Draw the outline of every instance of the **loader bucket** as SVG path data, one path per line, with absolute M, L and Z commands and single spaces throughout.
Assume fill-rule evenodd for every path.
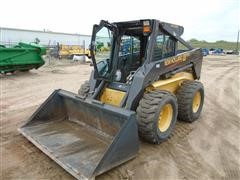
M 104 104 L 97 101 L 88 99 L 84 100 L 77 95 L 73 93 L 62 90 L 55 90 L 52 94 L 38 109 L 30 118 L 19 130 L 26 138 L 71 174 L 78 179 L 90 179 L 136 156 L 139 148 L 139 143 L 135 112 Z

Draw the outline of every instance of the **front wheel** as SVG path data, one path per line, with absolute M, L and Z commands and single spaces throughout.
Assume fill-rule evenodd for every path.
M 145 93 L 142 99 L 140 100 L 139 105 L 137 109 L 137 117 L 139 136 L 148 142 L 155 144 L 158 144 L 162 142 L 168 138 L 172 132 L 176 122 L 177 118 L 178 107 L 177 106 L 177 100 L 174 94 L 170 93 L 170 92 L 158 90 L 156 90 L 149 92 Z
M 78 89 L 78 94 L 82 96 L 87 97 L 90 90 L 90 85 L 89 81 L 85 81 L 80 87 L 79 91 Z

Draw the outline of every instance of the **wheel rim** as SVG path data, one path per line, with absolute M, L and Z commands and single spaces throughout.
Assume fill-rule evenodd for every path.
M 201 102 L 201 95 L 199 91 L 197 91 L 194 97 L 192 105 L 192 109 L 195 114 L 199 109 Z
M 159 130 L 162 132 L 166 131 L 169 127 L 171 123 L 173 115 L 173 109 L 171 104 L 168 104 L 164 105 L 160 113 L 158 123 Z

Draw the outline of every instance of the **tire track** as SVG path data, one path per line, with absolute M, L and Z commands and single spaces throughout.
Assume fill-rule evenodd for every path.
M 219 148 L 219 152 L 220 156 L 221 164 L 223 168 L 225 174 L 226 175 L 222 178 L 228 180 L 228 179 L 235 180 L 239 180 L 240 178 L 240 171 L 239 164 L 237 164 L 234 160 L 234 158 L 238 158 L 239 160 L 239 157 L 232 157 L 232 154 L 230 159 L 229 154 L 230 153 L 225 151 L 221 148 Z M 227 146 L 232 146 L 229 142 L 225 141 L 222 143 L 225 144 Z M 239 150 L 238 153 L 239 155 Z

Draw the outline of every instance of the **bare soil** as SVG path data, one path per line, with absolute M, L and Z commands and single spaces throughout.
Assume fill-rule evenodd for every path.
M 199 120 L 193 123 L 186 123 L 178 121 L 171 137 L 165 142 L 160 145 L 152 145 L 141 141 L 140 150 L 136 158 L 95 178 L 98 179 L 195 179 L 240 179 L 240 103 L 240 59 L 236 56 L 210 56 L 204 58 L 201 81 L 205 84 L 205 101 L 202 114 Z M 0 158 L 1 166 L 0 179 L 47 179 L 51 180 L 60 179 L 68 180 L 75 179 L 21 135 L 17 130 L 31 115 L 42 102 L 51 94 L 53 90 L 61 88 L 69 91 L 76 92 L 81 84 L 89 77 L 92 67 L 86 65 L 75 63 L 69 65 L 62 65 L 46 66 L 39 69 L 23 73 L 19 72 L 12 75 L 0 76 L 0 106 L 1 154 Z

